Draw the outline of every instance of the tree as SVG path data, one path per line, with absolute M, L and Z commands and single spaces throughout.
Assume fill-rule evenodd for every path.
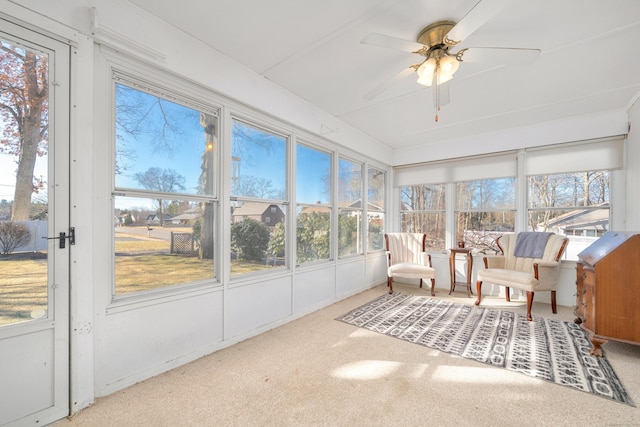
M 29 243 L 31 239 L 31 234 L 26 225 L 8 221 L 6 222 L 0 222 L 0 252 L 4 255 L 8 255 L 16 249 Z
M 4 127 L 0 141 L 0 151 L 17 157 L 16 182 L 11 216 L 12 220 L 28 220 L 32 194 L 43 186 L 42 179 L 34 181 L 34 170 L 37 157 L 47 153 L 48 137 L 48 63 L 47 56 L 0 40 L 0 115 Z
M 271 180 L 266 178 L 252 176 L 250 175 L 246 175 L 235 181 L 235 188 L 232 189 L 233 194 L 240 195 L 247 197 L 251 197 L 265 199 L 285 199 L 286 197 L 284 190 L 275 189 Z
M 242 221 L 231 224 L 231 241 L 232 247 L 236 252 L 239 259 L 249 261 L 260 261 L 264 256 L 269 244 L 270 234 L 267 226 L 259 221 L 245 217 Z
M 136 173 L 134 177 L 138 183 L 148 190 L 166 193 L 176 192 L 178 190 L 185 190 L 185 178 L 172 169 L 162 169 L 157 167 L 153 167 L 142 173 Z M 157 198 L 160 225 L 162 226 L 163 222 L 163 202 L 162 198 Z
M 303 213 L 298 216 L 298 223 L 296 237 L 297 246 L 296 263 L 326 259 L 330 258 L 330 214 L 327 212 L 312 212 L 310 213 Z
M 268 249 L 270 253 L 277 257 L 284 256 L 286 236 L 284 222 L 278 222 L 271 233 Z

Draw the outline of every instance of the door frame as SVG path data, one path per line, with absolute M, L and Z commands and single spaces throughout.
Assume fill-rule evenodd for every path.
M 59 249 L 57 240 L 50 240 L 47 247 L 48 279 L 48 310 L 47 317 L 4 326 L 0 331 L 0 338 L 8 349 L 16 349 L 20 359 L 8 357 L 7 361 L 28 370 L 30 366 L 40 366 L 37 370 L 47 377 L 43 384 L 50 384 L 51 392 L 49 399 L 33 399 L 26 389 L 21 397 L 19 389 L 11 383 L 2 387 L 13 395 L 18 394 L 17 401 L 20 407 L 16 411 L 17 419 L 6 419 L 0 421 L 25 425 L 44 425 L 70 414 L 70 276 L 71 268 L 70 257 L 71 249 L 67 242 L 65 249 Z M 15 5 L 3 3 L 3 10 L 12 9 L 15 15 L 0 12 L 1 36 L 9 40 L 24 41 L 25 47 L 34 47 L 49 54 L 49 132 L 47 184 L 48 188 L 48 236 L 56 236 L 61 232 L 69 233 L 70 214 L 71 81 L 72 53 L 77 35 L 70 33 L 68 27 L 61 32 L 72 38 L 54 34 L 50 29 L 62 29 L 60 24 L 51 25 L 51 21 Z M 44 351 L 22 352 L 24 342 L 29 342 L 28 348 Z M 51 368 L 42 368 L 42 362 L 50 364 Z M 46 25 L 49 29 L 36 26 L 38 22 Z

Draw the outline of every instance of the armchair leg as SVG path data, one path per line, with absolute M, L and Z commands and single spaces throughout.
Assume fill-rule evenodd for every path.
M 387 285 L 388 285 L 389 290 L 389 294 L 392 294 L 393 292 L 392 285 L 393 279 L 392 277 L 388 277 Z
M 510 302 L 510 289 L 509 287 L 505 287 L 505 291 L 506 301 L 509 302 Z
M 534 292 L 530 291 L 526 291 L 527 301 L 527 319 L 528 321 L 532 321 L 531 310 L 534 297 Z
M 552 310 L 553 314 L 557 314 L 556 296 L 556 292 L 557 291 L 553 290 L 551 292 L 551 300 Z
M 431 296 L 435 296 L 435 280 L 433 277 L 431 280 Z
M 481 293 L 482 281 L 479 280 L 476 282 L 476 286 L 477 298 L 475 302 L 475 305 L 479 305 L 481 300 Z
M 424 279 L 420 278 L 419 287 L 422 288 L 423 286 L 423 280 Z

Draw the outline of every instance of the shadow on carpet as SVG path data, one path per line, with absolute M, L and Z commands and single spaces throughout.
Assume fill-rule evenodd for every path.
M 535 317 L 530 323 L 523 314 L 481 307 L 458 304 L 433 298 L 396 293 L 384 295 L 341 316 L 337 320 L 376 332 L 494 366 L 503 368 L 569 387 L 615 401 L 635 406 L 606 358 L 590 356 L 589 351 L 592 346 L 587 333 L 574 323 Z

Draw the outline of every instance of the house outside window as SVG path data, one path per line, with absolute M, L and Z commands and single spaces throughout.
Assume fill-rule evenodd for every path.
M 113 198 L 115 278 L 114 292 L 115 296 L 164 287 L 216 280 L 214 249 L 215 229 L 215 209 L 217 204 L 215 179 L 217 159 L 218 119 L 216 110 L 204 111 L 172 97 L 164 96 L 162 89 L 153 87 L 143 91 L 146 86 L 140 82 L 130 82 L 115 75 L 115 153 Z
M 362 176 L 363 164 L 342 158 L 340 157 L 338 167 L 338 256 L 342 257 L 363 254 L 362 220 L 363 210 L 362 193 L 363 195 L 363 181 Z
M 238 119 L 233 119 L 232 126 L 231 226 L 231 272 L 232 276 L 286 267 L 286 262 L 287 166 L 287 154 L 288 138 L 275 132 Z
M 306 263 L 331 260 L 331 221 L 333 207 L 332 203 L 331 178 L 332 156 L 330 153 L 313 148 L 298 142 L 296 149 L 296 264 L 301 265 Z

